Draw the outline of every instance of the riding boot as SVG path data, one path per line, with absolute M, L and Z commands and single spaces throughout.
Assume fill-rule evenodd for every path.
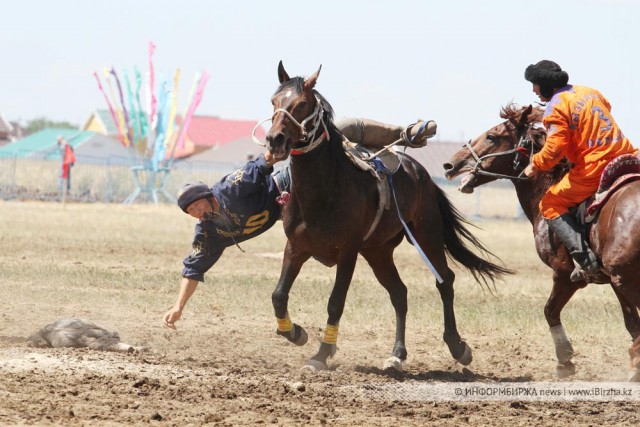
M 422 120 L 418 120 L 417 122 L 406 127 L 406 129 L 400 134 L 404 140 L 404 145 L 414 148 L 419 148 L 427 145 L 427 140 L 436 135 L 437 127 L 435 121 L 431 120 L 426 122 Z
M 596 256 L 590 248 L 583 235 L 581 229 L 576 220 L 571 214 L 565 213 L 554 219 L 547 219 L 550 229 L 557 235 L 567 248 L 570 254 L 577 265 L 571 275 L 571 280 L 574 282 L 585 280 L 589 277 L 597 275 L 602 270 Z

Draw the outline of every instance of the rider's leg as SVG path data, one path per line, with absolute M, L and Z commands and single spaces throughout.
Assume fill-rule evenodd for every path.
M 557 235 L 567 248 L 572 257 L 580 267 L 575 269 L 570 276 L 573 282 L 586 279 L 585 272 L 589 277 L 599 272 L 601 268 L 596 256 L 590 248 L 583 235 L 582 228 L 577 222 L 576 218 L 571 213 L 565 213 L 553 219 L 548 219 L 547 221 L 551 230 Z
M 570 172 L 557 183 L 550 187 L 540 201 L 540 209 L 550 228 L 560 239 L 580 268 L 576 268 L 571 275 L 571 281 L 585 280 L 585 274 L 592 275 L 600 272 L 600 266 L 596 256 L 590 248 L 585 238 L 583 227 L 579 224 L 574 216 L 568 212 L 570 207 L 574 206 L 592 195 L 596 191 L 597 183 L 576 181 Z
M 335 121 L 335 123 L 338 128 L 349 141 L 366 145 L 366 146 L 380 149 L 400 139 L 404 140 L 399 144 L 404 146 L 407 142 L 407 136 L 411 142 L 410 146 L 423 146 L 427 144 L 427 139 L 435 135 L 437 128 L 435 122 L 429 121 L 418 137 L 414 141 L 414 136 L 418 133 L 425 121 L 420 120 L 416 123 L 408 126 L 406 129 L 400 126 L 388 124 L 365 118 L 346 118 Z

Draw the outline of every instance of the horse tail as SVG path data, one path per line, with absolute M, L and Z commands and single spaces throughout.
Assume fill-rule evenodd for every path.
M 495 283 L 495 279 L 501 277 L 506 274 L 513 274 L 514 271 L 493 263 L 484 258 L 477 255 L 468 248 L 467 244 L 471 244 L 486 257 L 491 257 L 499 259 L 482 244 L 468 229 L 465 225 L 473 226 L 452 204 L 442 189 L 435 185 L 437 195 L 437 199 L 440 212 L 443 223 L 444 243 L 447 254 L 455 261 L 467 268 L 474 278 L 478 281 Z

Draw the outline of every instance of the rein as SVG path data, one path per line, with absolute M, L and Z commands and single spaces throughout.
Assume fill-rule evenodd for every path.
M 524 176 L 524 169 L 517 175 L 509 175 L 491 172 L 482 169 L 481 164 L 485 159 L 509 155 L 516 153 L 516 157 L 514 160 L 514 171 L 519 167 L 522 155 L 529 158 L 534 154 L 534 145 L 530 136 L 529 127 L 528 125 L 527 127 L 520 137 L 518 143 L 515 148 L 501 152 L 495 153 L 490 153 L 481 157 L 476 152 L 471 144 L 471 141 L 466 142 L 464 146 L 469 150 L 476 162 L 475 165 L 470 173 L 489 177 L 510 179 L 519 180 L 528 180 L 528 177 Z

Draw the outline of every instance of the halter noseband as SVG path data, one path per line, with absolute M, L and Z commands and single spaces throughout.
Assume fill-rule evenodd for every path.
M 523 156 L 530 158 L 533 154 L 534 147 L 530 135 L 530 127 L 528 124 L 520 136 L 519 141 L 515 148 L 501 152 L 488 154 L 481 157 L 476 153 L 471 144 L 471 141 L 466 142 L 465 146 L 470 152 L 476 162 L 475 165 L 470 173 L 485 176 L 496 178 L 500 178 L 520 180 L 525 180 L 529 179 L 524 175 L 524 169 L 517 175 L 509 175 L 491 172 L 482 169 L 481 164 L 485 159 L 507 155 L 516 154 L 513 164 L 514 173 L 520 165 L 522 155 Z M 530 149 L 526 148 L 530 145 Z
M 315 95 L 316 105 L 312 113 L 299 123 L 290 112 L 282 108 L 275 109 L 271 118 L 268 118 L 261 121 L 254 127 L 252 134 L 253 141 L 259 145 L 266 146 L 266 144 L 259 141 L 255 135 L 257 129 L 263 122 L 272 121 L 277 113 L 283 113 L 300 129 L 302 137 L 299 142 L 310 142 L 306 145 L 292 150 L 292 154 L 302 154 L 310 152 L 326 139 L 328 142 L 330 139 L 329 133 L 324 118 L 324 109 L 319 98 Z M 309 141 L 315 135 L 320 128 L 321 124 L 325 131 L 316 139 Z M 309 131 L 306 130 L 307 124 L 313 120 L 313 128 Z

